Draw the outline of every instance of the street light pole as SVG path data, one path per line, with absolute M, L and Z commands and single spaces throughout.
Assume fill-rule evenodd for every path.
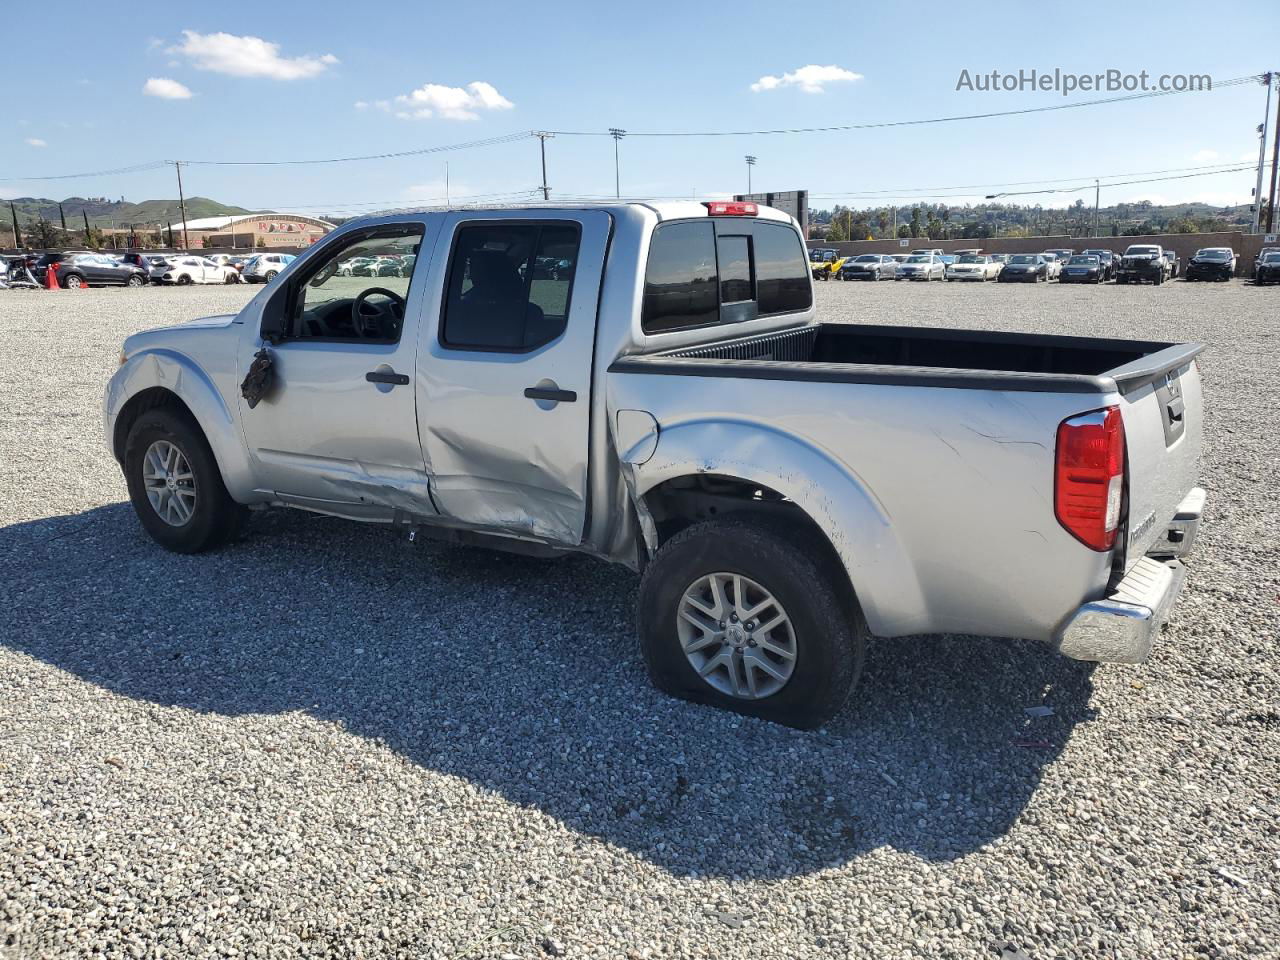
M 613 137 L 615 145 L 615 191 L 616 197 L 620 199 L 620 182 L 619 151 L 618 146 L 620 139 L 626 135 L 626 130 L 618 128 L 610 128 L 609 133 Z
M 1095 238 L 1099 235 L 1099 221 L 1100 199 L 1100 181 L 1095 178 L 1095 204 L 1093 230 L 1093 234 Z
M 183 222 L 182 224 L 183 244 L 184 251 L 189 249 L 187 229 L 187 219 L 180 167 L 181 165 L 180 161 L 174 161 L 175 168 L 177 175 L 177 181 L 179 194 L 180 210 Z M 170 227 L 170 232 L 171 236 L 170 241 L 172 245 L 172 232 Z
M 1260 140 L 1257 174 L 1253 202 L 1254 214 L 1252 228 L 1252 232 L 1256 234 L 1260 232 L 1261 220 L 1262 186 L 1265 163 L 1267 136 L 1267 130 L 1270 118 L 1270 107 L 1273 75 L 1269 72 L 1263 75 L 1267 90 L 1266 104 L 1263 121 L 1257 128 Z
M 752 167 L 757 163 L 757 158 L 752 155 L 746 155 L 745 160 L 747 165 L 748 187 L 748 195 L 752 194 Z

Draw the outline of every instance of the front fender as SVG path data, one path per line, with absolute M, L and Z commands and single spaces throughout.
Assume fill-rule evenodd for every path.
M 695 474 L 716 474 L 763 485 L 790 499 L 822 530 L 841 559 L 872 633 L 882 636 L 898 636 L 919 632 L 928 617 L 918 575 L 881 502 L 851 467 L 815 445 L 757 423 L 722 419 L 692 421 L 662 428 L 655 452 L 645 463 L 627 465 L 635 495 L 639 498 L 666 481 Z
M 139 350 L 109 380 L 104 400 L 104 429 L 107 446 L 116 454 L 115 434 L 117 420 L 129 401 L 145 390 L 161 388 L 177 396 L 196 419 L 212 449 L 228 490 L 234 499 L 247 503 L 254 487 L 251 469 L 235 413 L 209 374 L 186 354 L 168 347 L 152 347 Z M 225 371 L 234 377 L 234 366 Z

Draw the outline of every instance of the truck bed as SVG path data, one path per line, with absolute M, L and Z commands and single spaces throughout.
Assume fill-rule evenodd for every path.
M 1202 345 L 936 328 L 823 323 L 806 325 L 753 337 L 728 339 L 707 345 L 623 358 L 615 363 L 614 370 L 706 376 L 748 376 L 756 378 L 881 383 L 939 387 L 1081 393 L 1129 393 L 1190 362 L 1203 349 Z

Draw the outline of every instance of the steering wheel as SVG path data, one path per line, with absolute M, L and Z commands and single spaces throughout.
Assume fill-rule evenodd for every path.
M 364 290 L 353 300 L 351 308 L 352 324 L 357 337 L 365 338 L 393 339 L 395 324 L 403 321 L 406 302 L 404 298 L 395 292 L 385 288 L 374 287 Z M 366 304 L 367 299 L 374 294 L 382 295 L 390 301 L 388 305 L 374 304 Z

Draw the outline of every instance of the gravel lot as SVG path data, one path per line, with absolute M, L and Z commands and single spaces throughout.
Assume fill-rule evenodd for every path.
M 378 529 L 282 511 L 257 515 L 245 541 L 212 556 L 169 556 L 146 539 L 132 516 L 118 470 L 100 441 L 100 398 L 123 336 L 145 327 L 239 308 L 256 290 L 232 287 L 0 294 L 0 955 L 542 957 L 994 957 L 1010 942 L 1031 958 L 1280 956 L 1280 698 L 1276 649 L 1280 562 L 1274 529 L 1280 493 L 1280 293 L 1239 283 L 1130 288 L 821 283 L 817 295 L 827 318 L 1206 341 L 1208 517 L 1180 606 L 1149 664 L 1096 667 L 1059 659 L 1034 644 L 947 636 L 875 643 L 855 702 L 821 733 L 802 733 L 668 699 L 649 688 L 632 634 L 633 576 L 586 559 L 544 562 L 433 545 L 413 546 Z M 1023 709 L 1044 703 L 1055 715 L 1031 720 Z

